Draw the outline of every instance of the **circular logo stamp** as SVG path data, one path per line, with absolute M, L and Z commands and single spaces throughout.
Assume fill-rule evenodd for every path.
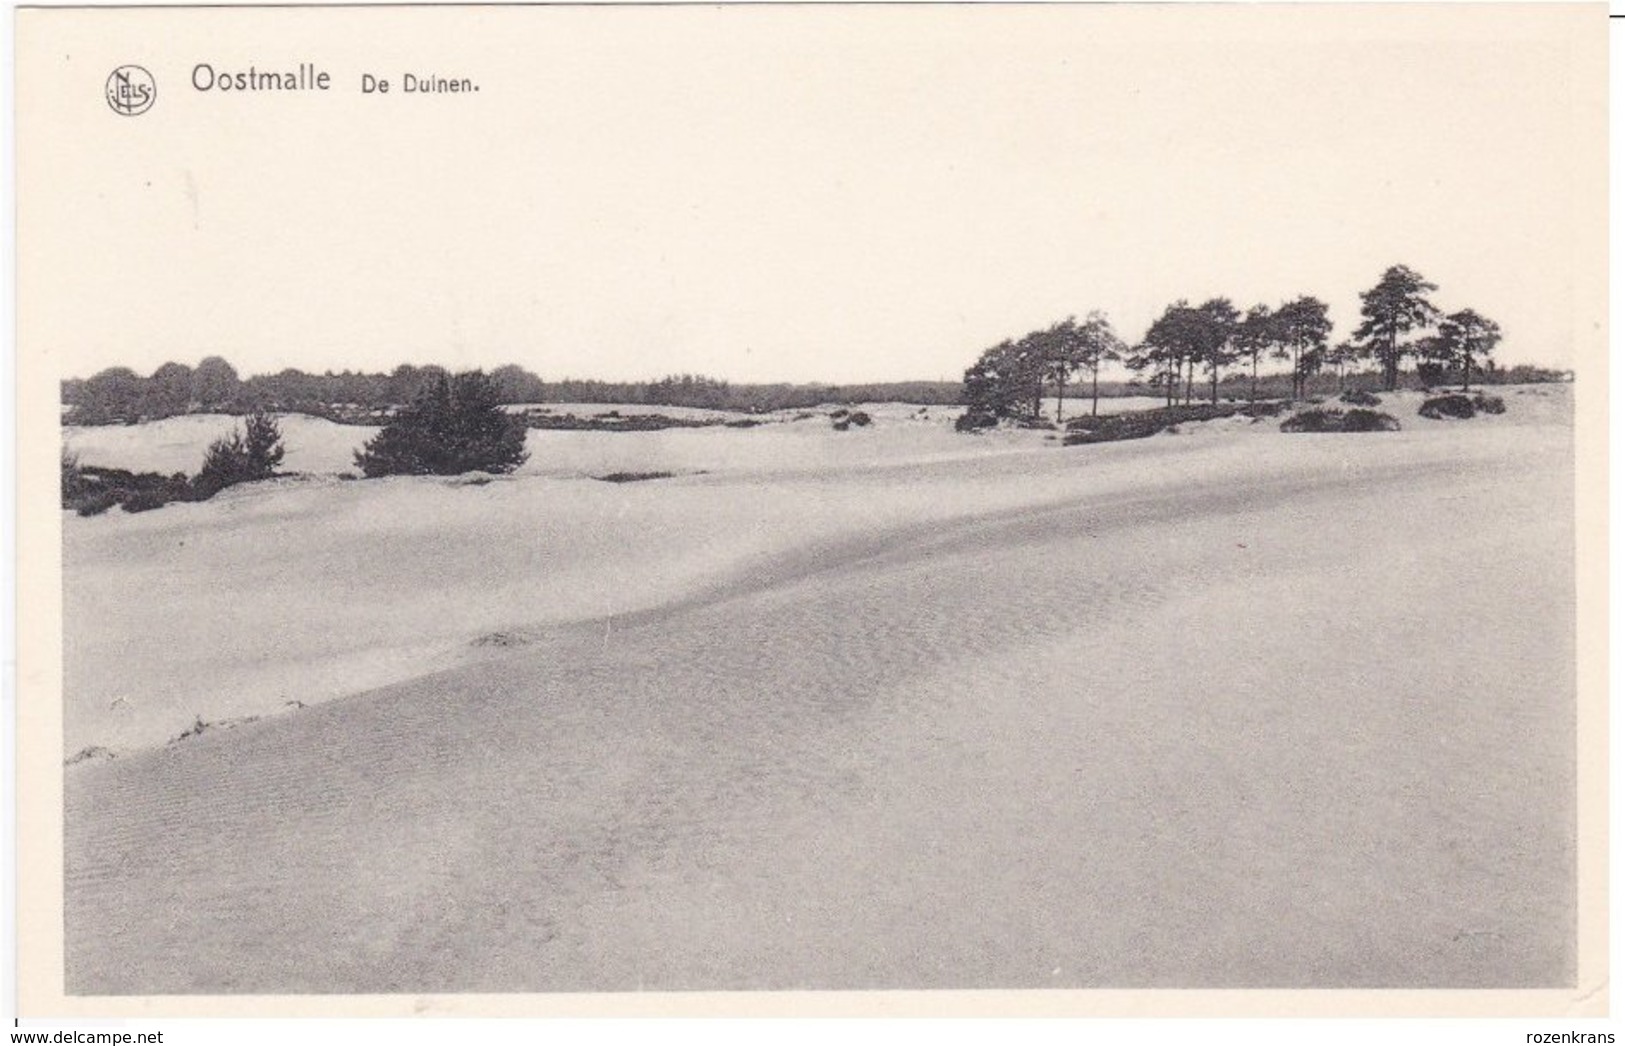
M 106 82 L 105 95 L 108 103 L 114 112 L 127 116 L 140 115 L 152 107 L 156 98 L 156 84 L 150 72 L 138 65 L 122 65 L 114 70 Z

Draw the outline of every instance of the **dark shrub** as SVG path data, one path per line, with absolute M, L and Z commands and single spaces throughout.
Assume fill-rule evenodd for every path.
M 78 498 L 72 506 L 80 517 L 87 517 L 102 514 L 119 503 L 119 497 L 114 491 L 96 491 L 84 495 Z
M 191 486 L 183 473 L 167 476 L 156 473 L 133 473 L 126 470 L 89 466 L 78 468 L 77 486 L 72 493 L 64 498 L 63 507 L 77 512 L 82 516 L 98 515 L 115 505 L 136 501 L 138 505 L 130 511 L 142 511 L 174 501 L 192 499 Z
M 1293 433 L 1315 433 L 1338 432 L 1343 431 L 1343 412 L 1337 409 L 1311 408 L 1302 411 L 1282 421 L 1279 427 L 1282 432 Z
M 356 463 L 367 478 L 396 474 L 421 475 L 455 475 L 474 470 L 506 475 L 525 462 L 525 420 L 501 409 L 495 384 L 482 371 L 470 371 L 449 379 L 442 375 L 421 389 L 410 405 L 402 409 L 355 456 Z
M 1281 431 L 1289 433 L 1347 433 L 1398 431 L 1401 425 L 1391 415 L 1366 409 L 1356 408 L 1346 412 L 1333 408 L 1312 408 L 1300 412 L 1279 424 Z
M 996 426 L 998 421 L 997 416 L 993 413 L 972 408 L 965 411 L 955 422 L 954 427 L 956 432 L 977 432 Z
M 1370 410 L 1357 408 L 1349 411 L 1343 416 L 1342 432 L 1365 432 L 1400 431 L 1400 425 L 1397 419 L 1388 414 Z
M 84 480 L 80 467 L 78 455 L 63 448 L 61 452 L 61 493 L 62 503 L 65 507 L 84 492 Z
M 1474 395 L 1473 402 L 1477 410 L 1482 413 L 1495 415 L 1504 414 L 1506 409 L 1504 400 L 1500 397 L 1479 392 Z
M 1351 389 L 1342 393 L 1339 397 L 1340 402 L 1360 407 L 1375 407 L 1381 405 L 1381 398 L 1367 391 Z
M 1209 421 L 1238 416 L 1260 417 L 1277 415 L 1283 407 L 1281 402 L 1266 401 L 1250 406 L 1243 404 L 1196 404 L 1104 415 L 1088 415 L 1070 419 L 1066 424 L 1068 432 L 1063 445 L 1073 445 L 1146 438 L 1183 424 Z
M 849 416 L 849 420 L 853 426 L 866 427 L 872 423 L 872 417 L 865 412 L 861 411 L 853 411 Z
M 1463 394 L 1455 393 L 1426 399 L 1419 409 L 1419 414 L 1423 417 L 1438 420 L 1449 418 L 1454 419 L 1469 419 L 1475 416 L 1477 409 L 1472 399 Z
M 122 508 L 127 512 L 134 513 L 148 511 L 160 508 L 169 503 L 172 498 L 167 497 L 164 492 L 155 490 L 144 490 L 133 493 L 124 499 Z
M 1417 365 L 1416 372 L 1419 380 L 1426 389 L 1444 384 L 1446 377 L 1446 368 L 1444 364 L 1436 362 L 1422 362 Z

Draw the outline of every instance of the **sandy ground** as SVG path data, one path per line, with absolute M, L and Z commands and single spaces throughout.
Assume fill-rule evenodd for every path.
M 958 457 L 1033 442 L 1004 432 L 969 442 L 955 435 L 948 424 L 960 413 L 959 408 L 902 404 L 867 404 L 860 407 L 877 420 L 874 429 L 851 429 L 839 440 L 829 438 L 831 406 L 754 415 L 690 408 L 587 404 L 514 405 L 513 411 L 538 410 L 587 418 L 613 411 L 622 416 L 657 414 L 689 420 L 752 420 L 766 423 L 747 432 L 720 427 L 612 434 L 533 430 L 527 436 L 532 457 L 522 474 L 585 475 L 632 469 L 696 470 L 828 465 L 923 457 Z M 210 443 L 241 426 L 240 418 L 201 413 L 135 426 L 67 426 L 63 444 L 86 464 L 143 471 L 196 473 Z M 319 475 L 357 473 L 353 454 L 378 431 L 375 427 L 342 425 L 303 415 L 284 415 L 279 417 L 287 451 L 282 471 Z M 1101 399 L 1100 414 L 1162 406 L 1162 401 L 1142 396 Z M 1064 417 L 1089 413 L 1089 401 L 1066 399 Z M 1044 416 L 1054 418 L 1054 400 L 1047 400 Z M 886 431 L 886 438 L 877 445 L 875 431 Z
M 1401 434 L 1282 436 L 1270 425 L 1216 424 L 1134 443 L 1062 449 L 1033 432 L 968 438 L 888 410 L 871 430 L 697 430 L 729 442 L 679 445 L 698 474 L 619 487 L 581 478 L 638 435 L 569 433 L 521 476 L 474 487 L 429 479 L 285 482 L 141 515 L 66 520 L 67 751 L 98 744 L 119 753 L 68 767 L 68 990 L 96 993 L 999 987 L 1494 987 L 1570 985 L 1575 974 L 1572 470 L 1567 389 L 1510 394 L 1505 417 L 1426 423 L 1400 402 Z M 808 443 L 763 464 L 743 447 L 770 435 Z M 196 717 L 219 725 L 170 744 Z

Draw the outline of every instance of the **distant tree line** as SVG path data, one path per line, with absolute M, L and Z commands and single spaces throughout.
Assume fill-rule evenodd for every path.
M 343 371 L 313 374 L 294 369 L 242 378 L 228 360 L 212 355 L 193 367 L 170 361 L 145 378 L 126 367 L 112 367 L 86 378 L 62 382 L 62 404 L 71 409 L 69 419 L 76 424 L 132 423 L 190 413 L 299 412 L 346 421 L 370 420 L 413 403 L 421 392 L 452 376 L 443 367 L 402 365 L 387 373 Z M 831 402 L 899 401 L 920 404 L 957 404 L 962 386 L 949 382 L 912 382 L 857 385 L 791 384 L 738 385 L 700 375 L 671 375 L 655 381 L 623 383 L 570 379 L 548 382 L 523 367 L 511 364 L 496 368 L 490 375 L 498 404 L 593 403 L 671 406 L 754 412 L 809 407 Z
M 1199 379 L 1209 402 L 1217 405 L 1222 387 L 1233 395 L 1238 379 L 1245 382 L 1248 402 L 1256 401 L 1261 391 L 1260 366 L 1265 359 L 1287 363 L 1292 400 L 1304 398 L 1314 377 L 1334 371 L 1338 390 L 1358 367 L 1374 368 L 1384 390 L 1396 389 L 1406 360 L 1414 361 L 1420 383 L 1431 386 L 1455 380 L 1466 390 L 1473 377 L 1493 374 L 1492 354 L 1502 337 L 1499 325 L 1471 308 L 1445 315 L 1429 298 L 1438 287 L 1404 265 L 1395 265 L 1360 296 L 1362 322 L 1349 339 L 1333 344 L 1327 303 L 1306 295 L 1273 307 L 1260 303 L 1242 312 L 1229 298 L 1218 297 L 1194 305 L 1183 299 L 1168 306 L 1133 347 L 1122 343 L 1103 314 L 1095 312 L 1081 325 L 1072 318 L 987 349 L 965 373 L 963 398 L 968 409 L 959 427 L 972 430 L 1006 420 L 1040 419 L 1046 389 L 1056 395 L 1056 420 L 1060 422 L 1065 385 L 1080 372 L 1089 375 L 1096 390 L 1092 411 L 1098 409 L 1099 368 L 1104 361 L 1119 361 L 1137 376 L 1133 384 L 1161 395 L 1168 406 L 1192 403 Z M 1518 368 L 1526 380 L 1553 380 L 1558 372 Z

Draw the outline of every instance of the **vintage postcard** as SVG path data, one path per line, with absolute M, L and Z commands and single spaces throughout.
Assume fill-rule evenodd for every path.
M 1589 4 L 829 4 L 20 8 L 16 13 L 22 1011 L 25 1016 L 639 1012 L 1591 1015 L 1607 1013 L 1605 649 L 1606 8 Z

